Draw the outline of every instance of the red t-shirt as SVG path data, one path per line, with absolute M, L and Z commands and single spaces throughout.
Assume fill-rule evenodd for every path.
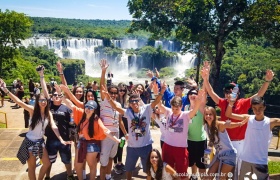
M 235 103 L 232 108 L 232 112 L 236 114 L 248 114 L 248 110 L 250 109 L 251 105 L 251 99 L 249 98 L 245 98 L 247 99 L 241 98 L 243 99 L 238 99 Z M 231 129 L 230 130 L 228 127 L 227 132 L 231 140 L 240 140 L 244 139 L 247 126 L 247 122 L 245 125 Z M 221 98 L 220 97 L 218 106 L 220 107 L 221 111 L 221 120 L 223 121 L 225 121 L 230 118 L 225 116 L 225 114 L 228 104 L 227 99 L 223 99 Z M 229 119 L 233 122 L 240 122 L 239 120 L 231 119 L 231 118 Z

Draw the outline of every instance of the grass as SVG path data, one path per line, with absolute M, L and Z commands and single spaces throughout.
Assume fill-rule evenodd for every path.
M 270 174 L 276 174 L 280 173 L 280 160 L 279 162 L 277 161 L 272 161 L 268 162 L 269 175 Z
M 6 128 L 6 124 L 0 123 L 0 128 Z

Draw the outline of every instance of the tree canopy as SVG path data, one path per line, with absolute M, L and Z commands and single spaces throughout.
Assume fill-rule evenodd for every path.
M 3 13 L 0 8 L 0 62 L 0 75 L 2 75 L 2 64 L 4 63 L 8 63 L 8 61 L 12 59 L 12 58 L 15 54 L 15 50 L 18 45 L 20 45 L 20 40 L 25 38 L 29 36 L 31 32 L 30 27 L 32 26 L 32 22 L 25 14 L 7 10 Z
M 214 87 L 217 87 L 221 69 L 221 65 L 223 57 L 226 52 L 225 46 L 225 42 L 232 39 L 232 45 L 235 45 L 234 39 L 241 35 L 242 30 L 247 33 L 252 33 L 248 38 L 260 35 L 266 30 L 265 25 L 271 29 L 268 34 L 272 34 L 276 37 L 279 37 L 279 31 L 274 31 L 279 28 L 280 17 L 279 16 L 279 2 L 276 0 L 257 0 L 259 1 L 241 0 L 211 1 L 199 0 L 194 1 L 188 0 L 133 0 L 129 0 L 128 5 L 130 13 L 134 17 L 129 32 L 133 32 L 139 30 L 145 30 L 152 33 L 154 37 L 167 37 L 173 35 L 175 35 L 177 39 L 185 43 L 186 48 L 189 48 L 188 44 L 199 43 L 199 52 L 202 52 L 202 57 L 211 60 L 213 66 L 212 76 Z M 248 30 L 257 26 L 263 21 L 265 22 L 263 26 L 257 29 L 261 31 L 261 32 L 257 34 Z M 261 10 L 256 16 L 251 16 L 256 9 Z M 266 10 L 265 4 L 269 3 L 274 4 L 267 9 Z M 264 19 L 262 14 L 269 11 Z M 276 39 L 270 38 L 271 41 L 276 42 Z M 253 17 L 259 17 L 256 19 Z M 265 20 L 270 19 L 270 21 Z

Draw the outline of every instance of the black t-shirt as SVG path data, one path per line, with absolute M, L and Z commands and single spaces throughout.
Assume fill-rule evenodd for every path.
M 59 106 L 54 105 L 52 101 L 51 102 L 50 111 L 52 112 L 53 118 L 58 128 L 59 132 L 61 136 L 64 141 L 69 141 L 69 129 L 70 125 L 69 124 L 70 120 L 70 116 L 72 112 L 68 107 L 62 104 Z M 48 125 L 45 130 L 45 136 L 50 140 L 58 140 L 57 136 L 55 134 L 52 129 L 50 125 Z

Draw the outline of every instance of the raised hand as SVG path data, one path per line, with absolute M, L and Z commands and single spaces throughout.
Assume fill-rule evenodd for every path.
M 152 71 L 150 70 L 149 69 L 146 73 L 146 75 L 150 78 L 152 78 L 154 75 Z
M 106 59 L 101 59 L 100 63 L 99 63 L 102 70 L 102 71 L 106 71 L 109 66 L 109 64 L 108 64 Z
M 44 76 L 44 66 L 42 65 L 40 65 L 36 67 L 36 69 L 40 76 Z
M 55 86 L 55 89 L 59 96 L 61 93 L 61 89 L 59 85 L 57 84 L 53 85 Z
M 265 81 L 269 81 L 269 82 L 273 80 L 274 76 L 274 72 L 272 70 L 268 69 L 266 72 Z
M 60 61 L 57 61 L 56 65 L 57 67 L 57 69 L 59 73 L 63 73 L 63 67 Z
M 198 95 L 196 99 L 195 98 L 195 103 L 197 103 L 200 102 L 198 103 L 202 102 L 203 98 L 205 97 L 206 93 L 203 89 L 201 89 L 198 91 Z
M 165 91 L 167 88 L 168 87 L 165 81 L 164 81 L 160 84 L 161 86 L 161 92 L 165 92 Z

